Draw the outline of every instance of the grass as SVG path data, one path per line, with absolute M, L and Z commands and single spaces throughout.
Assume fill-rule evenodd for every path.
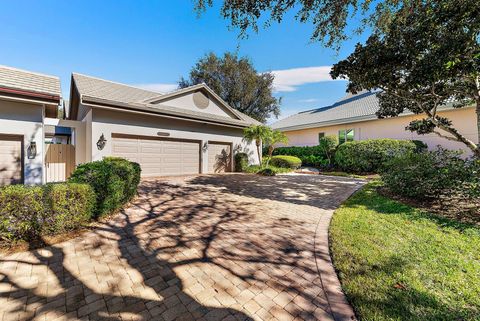
M 343 288 L 349 300 L 353 305 L 360 320 L 480 320 L 480 229 L 472 225 L 467 225 L 451 220 L 443 219 L 379 195 L 376 191 L 379 182 L 372 182 L 353 196 L 336 211 L 330 229 L 331 248 L 335 266 L 339 274 Z

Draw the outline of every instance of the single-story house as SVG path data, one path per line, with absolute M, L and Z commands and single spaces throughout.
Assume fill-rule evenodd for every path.
M 449 149 L 464 149 L 467 155 L 471 155 L 470 151 L 461 143 L 445 139 L 435 134 L 419 135 L 404 128 L 413 120 L 422 118 L 422 115 L 416 115 L 412 113 L 404 113 L 398 117 L 381 119 L 377 118 L 376 113 L 379 109 L 379 102 L 375 92 L 366 91 L 354 95 L 349 94 L 330 106 L 304 111 L 276 122 L 271 126 L 285 133 L 289 140 L 288 146 L 313 146 L 318 144 L 320 138 L 327 135 L 334 135 L 338 137 L 340 143 L 347 141 L 381 138 L 420 140 L 426 143 L 432 149 L 439 145 Z M 475 110 L 474 106 L 456 109 L 451 106 L 442 106 L 439 111 L 439 115 L 449 118 L 457 129 L 470 140 L 478 143 L 478 133 Z M 443 131 L 443 135 L 449 135 Z
M 0 65 L 0 185 L 5 185 L 18 183 L 39 184 L 44 181 L 43 169 L 44 165 L 44 121 L 46 117 L 56 118 L 61 97 L 60 81 L 58 77 L 26 71 Z
M 123 157 L 140 163 L 143 177 L 229 172 L 233 170 L 235 152 L 246 152 L 251 163 L 258 163 L 255 145 L 243 140 L 243 128 L 259 122 L 232 108 L 207 86 L 202 84 L 164 94 L 76 73 L 71 76 L 70 100 L 62 102 L 59 78 L 8 67 L 0 66 L 0 185 L 20 183 L 37 184 L 65 180 L 79 164 L 113 156 Z M 63 114 L 59 116 L 63 105 Z

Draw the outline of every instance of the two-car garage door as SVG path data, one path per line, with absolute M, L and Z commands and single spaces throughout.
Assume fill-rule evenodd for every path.
M 143 177 L 199 174 L 200 170 L 200 142 L 187 140 L 166 139 L 153 137 L 118 135 L 112 135 L 112 152 L 114 156 L 123 157 L 140 164 Z

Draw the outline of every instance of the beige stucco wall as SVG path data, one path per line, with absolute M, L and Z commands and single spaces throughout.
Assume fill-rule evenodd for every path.
M 44 121 L 45 126 L 55 126 L 70 127 L 72 130 L 72 140 L 71 144 L 75 146 L 75 157 L 76 165 L 86 162 L 86 123 L 81 121 L 70 120 L 66 120 L 54 118 L 45 118 Z
M 23 135 L 24 157 L 24 182 L 29 185 L 36 184 L 41 184 L 43 181 L 43 166 L 44 148 L 43 117 L 44 109 L 43 105 L 20 102 L 8 101 L 0 100 L 0 134 Z M 31 142 L 36 142 L 37 149 L 37 153 L 35 157 L 30 159 L 27 154 L 27 150 Z
M 464 149 L 467 156 L 472 154 L 463 144 L 445 139 L 433 134 L 421 135 L 405 130 L 405 128 L 412 120 L 422 118 L 417 115 L 410 115 L 395 118 L 381 119 L 338 125 L 291 131 L 285 132 L 289 140 L 288 146 L 313 146 L 318 144 L 318 133 L 323 132 L 327 135 L 333 135 L 338 136 L 338 131 L 342 129 L 355 129 L 355 140 L 361 140 L 377 138 L 410 139 L 422 140 L 428 145 L 430 149 L 434 149 L 438 145 L 450 149 Z M 475 142 L 478 142 L 475 108 L 464 108 L 438 113 L 442 116 L 449 118 L 453 122 L 453 126 L 459 130 L 463 135 Z
M 184 95 L 178 96 L 166 101 L 161 103 L 160 105 L 164 105 L 174 107 L 191 110 L 199 112 L 208 113 L 214 114 L 219 116 L 230 117 L 236 118 L 231 112 L 220 106 L 220 105 L 215 99 L 210 99 L 207 107 L 203 109 L 198 108 L 194 103 L 193 98 L 193 93 L 189 93 Z
M 189 122 L 182 120 L 170 119 L 152 115 L 137 114 L 115 110 L 106 110 L 93 108 L 91 112 L 92 116 L 91 127 L 90 152 L 87 151 L 87 161 L 89 152 L 91 155 L 91 160 L 99 160 L 106 156 L 111 156 L 112 150 L 112 133 L 123 134 L 151 136 L 158 137 L 158 132 L 166 132 L 170 134 L 170 138 L 201 140 L 203 144 L 208 141 L 216 141 L 232 143 L 235 151 L 239 151 L 246 152 L 249 156 L 251 164 L 258 163 L 258 159 L 254 143 L 248 144 L 243 141 L 243 130 L 235 128 L 224 127 L 202 123 Z M 202 153 L 202 173 L 208 172 L 208 150 Z M 98 150 L 96 143 L 103 133 L 107 141 L 103 150 Z

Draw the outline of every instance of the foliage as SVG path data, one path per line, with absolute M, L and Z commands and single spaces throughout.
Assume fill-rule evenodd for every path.
M 355 194 L 334 213 L 330 229 L 331 249 L 335 266 L 340 278 L 343 289 L 360 320 L 416 320 L 420 321 L 447 320 L 478 320 L 480 316 L 480 263 L 475 259 L 480 251 L 480 231 L 478 227 L 439 218 L 381 196 L 376 192 L 377 184 L 371 184 Z
M 246 173 L 250 173 L 254 174 L 259 172 L 260 171 L 265 168 L 267 168 L 275 172 L 276 174 L 287 173 L 291 172 L 293 170 L 290 168 L 283 168 L 277 167 L 270 165 L 267 167 L 265 167 L 257 165 L 249 165 L 245 170 Z
M 350 1 L 328 0 L 319 1 L 301 0 L 264 0 L 248 1 L 224 0 L 221 9 L 221 15 L 230 22 L 231 26 L 240 29 L 240 37 L 247 37 L 249 29 L 257 33 L 259 20 L 266 20 L 264 25 L 268 26 L 274 22 L 280 23 L 284 17 L 290 17 L 290 11 L 296 11 L 294 18 L 302 23 L 312 24 L 314 28 L 311 38 L 312 41 L 319 41 L 324 45 L 338 48 L 340 43 L 353 35 L 359 34 L 367 27 L 375 31 L 386 28 L 393 12 L 408 14 L 415 2 L 396 0 L 389 0 L 377 2 L 369 1 Z M 213 6 L 213 0 L 194 0 L 196 12 L 201 14 L 209 7 Z M 350 22 L 355 22 L 357 27 L 353 31 L 346 26 Z
M 249 163 L 248 156 L 246 153 L 240 152 L 238 153 L 236 153 L 234 157 L 235 163 L 235 172 L 244 172 L 247 167 L 248 167 Z
M 420 140 L 410 140 L 416 145 L 416 149 L 415 152 L 418 153 L 422 153 L 427 151 L 428 149 L 428 145 L 422 141 Z
M 120 158 L 106 158 L 102 160 L 79 165 L 72 174 L 70 180 L 71 182 L 84 183 L 91 185 L 95 192 L 97 201 L 95 214 L 98 217 L 108 214 L 119 208 L 136 195 L 137 187 L 140 181 L 140 165 Z
M 37 238 L 42 235 L 64 232 L 76 228 L 86 222 L 92 217 L 95 201 L 95 196 L 92 189 L 89 185 L 85 184 L 57 183 L 59 184 L 50 184 L 43 186 L 31 186 L 17 185 L 0 188 L 0 238 L 7 241 L 24 240 L 29 240 Z
M 333 78 L 344 78 L 349 80 L 348 90 L 355 93 L 363 89 L 371 90 L 382 89 L 377 95 L 380 101 L 380 108 L 376 115 L 380 118 L 395 117 L 407 111 L 417 114 L 425 114 L 425 118 L 412 121 L 406 129 L 422 134 L 434 133 L 444 138 L 461 142 L 473 151 L 476 156 L 480 158 L 480 148 L 477 144 L 455 128 L 451 120 L 438 113 L 439 108 L 444 105 L 459 108 L 476 104 L 477 112 L 477 127 L 480 128 L 480 0 L 465 0 L 459 5 L 456 1 L 446 0 L 417 2 L 408 15 L 395 15 L 385 32 L 371 35 L 364 45 L 357 44 L 355 51 L 347 58 L 334 65 L 331 74 Z
M 273 95 L 273 83 L 274 75 L 269 72 L 259 73 L 254 67 L 252 63 L 249 59 L 244 57 L 240 58 L 235 54 L 231 53 L 225 53 L 223 57 L 218 57 L 213 53 L 209 53 L 198 61 L 195 66 L 191 69 L 188 79 L 182 78 L 179 83 L 179 87 L 183 88 L 202 83 L 206 84 L 217 94 L 232 107 L 241 112 L 263 123 L 269 118 L 273 116 L 278 117 L 280 113 L 281 98 L 275 98 Z
M 269 167 L 265 167 L 258 171 L 257 174 L 264 176 L 274 176 L 276 175 L 276 171 Z
M 338 141 L 335 136 L 325 136 L 320 139 L 319 145 L 315 146 L 306 146 L 300 147 L 296 146 L 288 147 L 279 147 L 274 150 L 273 155 L 286 155 L 295 156 L 301 159 L 303 166 L 312 166 L 320 168 L 324 168 L 329 167 L 333 165 L 335 152 Z
M 372 139 L 368 140 L 347 142 L 339 146 L 335 154 L 335 161 L 337 166 L 341 169 L 347 172 L 360 173 L 375 173 L 379 171 L 385 163 L 396 156 L 415 152 L 416 148 L 415 143 L 406 140 L 384 139 Z
M 275 145 L 280 143 L 284 144 L 288 144 L 288 139 L 285 133 L 282 132 L 278 130 L 271 130 L 267 136 L 264 144 L 268 146 L 268 156 L 266 165 L 268 166 L 268 162 L 272 157 L 272 155 L 275 149 Z
M 0 234 L 3 240 L 29 239 L 37 237 L 41 231 L 42 221 L 45 215 L 45 210 L 43 202 L 43 189 L 40 187 L 32 187 L 21 185 L 14 185 L 4 187 L 0 189 Z
M 302 162 L 298 157 L 285 155 L 276 155 L 271 158 L 271 165 L 275 167 L 286 168 L 296 169 L 302 166 Z
M 271 135 L 272 131 L 270 127 L 263 125 L 252 125 L 252 126 L 245 128 L 244 129 L 243 135 L 243 139 L 249 143 L 253 141 L 255 141 L 258 157 L 260 161 L 260 164 L 262 164 L 262 155 L 260 147 Z
M 451 197 L 458 194 L 465 196 L 480 197 L 480 193 L 478 193 L 478 184 L 479 180 L 478 175 L 478 161 L 471 161 L 463 159 L 460 152 L 446 150 L 441 148 L 437 150 L 418 154 L 410 153 L 400 155 L 386 163 L 381 175 L 386 186 L 393 192 L 400 195 L 421 200 L 438 198 L 442 196 L 447 196 Z

